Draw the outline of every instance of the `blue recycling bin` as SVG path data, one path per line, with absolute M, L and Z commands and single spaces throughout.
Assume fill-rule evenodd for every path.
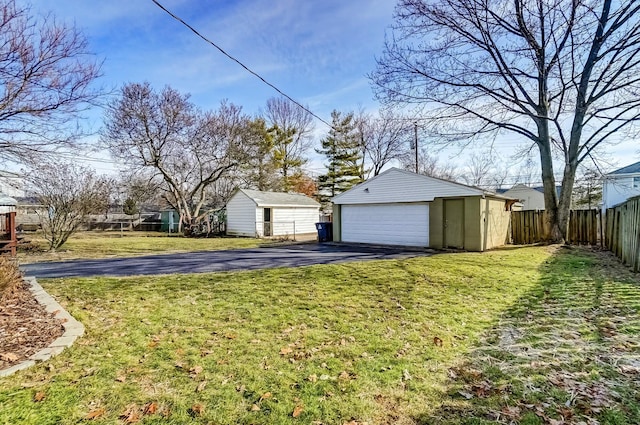
M 318 238 L 319 242 L 328 242 L 333 240 L 332 229 L 332 222 L 320 222 L 315 224 L 318 232 Z

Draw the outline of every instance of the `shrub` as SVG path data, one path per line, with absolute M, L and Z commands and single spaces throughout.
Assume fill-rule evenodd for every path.
M 12 258 L 5 256 L 0 256 L 0 303 L 1 303 L 12 295 L 22 283 L 22 278 L 17 263 Z

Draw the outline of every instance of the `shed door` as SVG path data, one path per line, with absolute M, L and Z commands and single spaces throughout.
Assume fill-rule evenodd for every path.
M 272 220 L 271 216 L 272 211 L 271 208 L 264 208 L 263 211 L 263 234 L 265 237 L 272 236 Z
M 429 247 L 429 208 L 427 203 L 343 205 L 341 209 L 341 240 L 345 242 L 414 246 Z
M 464 199 L 444 199 L 444 236 L 443 247 L 464 249 Z

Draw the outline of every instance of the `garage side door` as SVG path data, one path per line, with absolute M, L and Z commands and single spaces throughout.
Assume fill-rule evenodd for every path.
M 429 208 L 427 203 L 412 203 L 408 204 L 379 204 L 357 205 L 343 205 L 341 209 L 341 227 L 342 241 L 347 242 L 396 245 L 419 246 L 424 247 L 429 246 Z

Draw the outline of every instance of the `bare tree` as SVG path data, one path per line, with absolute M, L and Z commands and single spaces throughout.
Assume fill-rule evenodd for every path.
M 64 244 L 72 234 L 76 232 L 82 224 L 86 222 L 88 215 L 100 213 L 107 210 L 114 183 L 107 178 L 98 176 L 91 169 L 69 163 L 60 163 L 41 164 L 36 170 L 28 173 L 28 177 L 32 193 L 46 210 L 38 212 L 45 239 L 49 242 L 50 249 L 55 250 Z
M 484 188 L 496 191 L 501 188 L 503 188 L 510 177 L 511 176 L 510 167 L 502 162 L 495 165 L 493 173 L 489 182 Z
M 459 173 L 454 163 L 450 162 L 442 164 L 437 155 L 433 155 L 429 153 L 427 148 L 420 148 L 418 154 L 418 170 L 419 174 L 451 181 L 455 181 L 459 179 Z M 412 152 L 407 152 L 405 156 L 401 159 L 402 167 L 407 170 L 415 171 L 415 154 Z
M 80 113 L 99 96 L 99 91 L 91 88 L 91 83 L 100 75 L 100 67 L 89 53 L 86 39 L 77 29 L 58 23 L 52 16 L 34 17 L 29 8 L 14 0 L 0 0 L 0 87 L 0 162 L 8 161 L 27 162 L 63 147 L 71 147 L 79 134 L 79 128 L 76 123 Z
M 273 144 L 273 154 L 274 162 L 282 177 L 282 188 L 286 191 L 291 189 L 290 177 L 304 165 L 307 161 L 306 155 L 312 144 L 313 118 L 309 112 L 284 97 L 268 99 L 265 114 L 267 121 L 274 131 Z
M 117 195 L 118 201 L 122 205 L 124 214 L 134 215 L 138 214 L 138 222 L 141 223 L 142 219 L 142 213 L 146 205 L 150 204 L 159 205 L 161 202 L 161 180 L 157 179 L 153 174 L 138 171 L 134 173 L 125 173 L 117 180 L 116 185 L 119 191 Z
M 371 166 L 371 171 L 375 177 L 381 172 L 384 166 L 395 160 L 400 160 L 407 155 L 408 142 L 411 132 L 410 122 L 397 115 L 390 111 L 383 111 L 381 110 L 376 118 L 366 114 L 361 114 L 357 119 L 357 125 L 362 141 L 364 157 Z
M 479 187 L 488 186 L 493 177 L 495 158 L 488 152 L 481 153 L 473 152 L 469 157 L 462 176 L 466 183 L 466 184 Z
M 216 111 L 203 113 L 188 101 L 189 95 L 183 95 L 168 86 L 160 92 L 155 92 L 148 83 L 126 85 L 122 89 L 120 98 L 111 103 L 106 113 L 106 121 L 101 139 L 114 157 L 120 159 L 133 170 L 152 170 L 163 182 L 164 196 L 168 203 L 180 213 L 182 224 L 186 233 L 201 220 L 206 211 L 202 209 L 210 198 L 210 188 L 217 181 L 225 177 L 246 159 L 242 135 L 248 119 L 237 106 L 223 101 Z
M 449 140 L 477 138 L 490 134 L 513 133 L 534 142 L 539 152 L 550 240 L 562 241 L 566 233 L 576 168 L 600 146 L 625 132 L 635 134 L 640 116 L 640 3 L 632 0 L 495 0 L 400 0 L 396 10 L 396 24 L 372 78 L 379 98 L 392 102 L 420 104 L 433 132 Z M 553 150 L 559 152 L 563 164 L 562 191 L 558 199 L 555 189 Z

